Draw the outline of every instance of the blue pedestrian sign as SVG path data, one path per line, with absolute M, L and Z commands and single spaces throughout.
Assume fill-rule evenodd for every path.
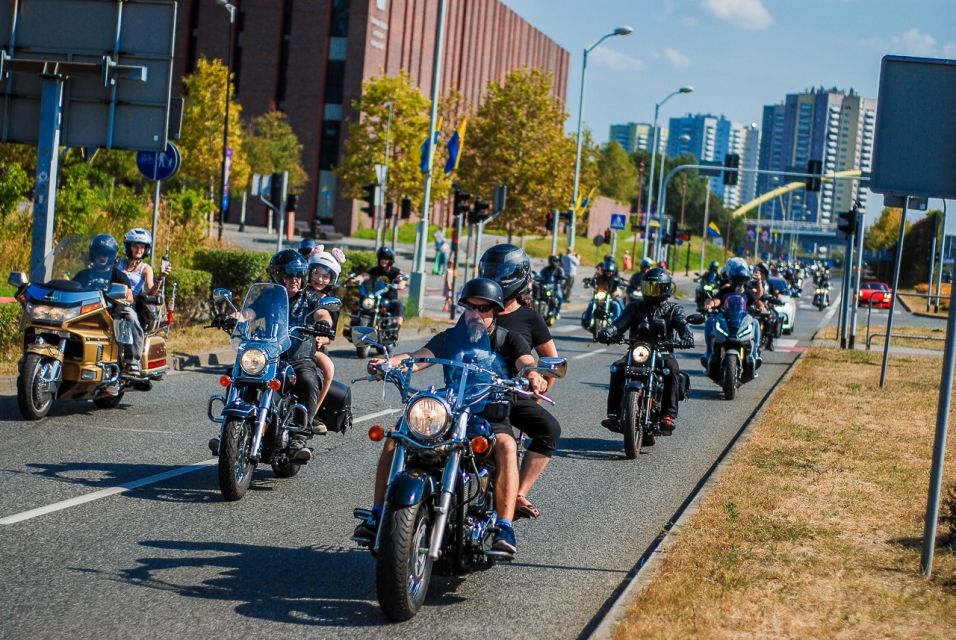
M 147 179 L 157 181 L 167 180 L 176 174 L 181 164 L 181 154 L 178 148 L 172 142 L 168 142 L 165 152 L 141 151 L 137 152 L 136 160 L 138 169 Z
M 614 231 L 622 231 L 625 229 L 627 220 L 627 214 L 612 213 L 610 221 L 610 229 Z

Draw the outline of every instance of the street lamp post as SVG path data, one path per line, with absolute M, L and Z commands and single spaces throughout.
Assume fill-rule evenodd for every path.
M 581 87 L 580 91 L 576 143 L 576 155 L 572 201 L 576 204 L 579 194 L 580 170 L 582 147 L 582 126 L 584 103 L 584 91 L 587 67 L 587 60 L 588 54 L 606 39 L 615 36 L 626 36 L 633 32 L 633 27 L 624 25 L 606 34 L 589 47 L 585 48 L 583 53 Z M 572 209 L 569 230 L 568 249 L 573 250 L 576 231 L 576 212 L 573 205 Z
M 229 34 L 226 61 L 227 72 L 226 77 L 226 89 L 224 127 L 222 149 L 222 159 L 220 189 L 220 206 L 218 224 L 218 239 L 222 240 L 224 223 L 228 206 L 227 201 L 228 194 L 227 187 L 227 176 L 229 159 L 228 152 L 229 121 L 231 97 L 231 69 L 235 29 L 235 18 L 238 6 L 232 4 L 227 0 L 218 0 L 218 4 L 224 7 L 229 13 Z
M 393 111 L 393 101 L 386 102 L 387 113 L 385 155 L 383 164 L 384 168 L 382 179 L 380 186 L 380 201 L 378 205 L 378 223 L 376 226 L 376 250 L 384 245 L 384 234 L 386 230 L 387 223 L 385 219 L 385 209 L 387 198 L 388 169 L 390 152 L 390 133 Z
M 653 186 L 657 151 L 660 141 L 658 122 L 660 107 L 676 94 L 689 93 L 693 91 L 693 87 L 689 86 L 683 86 L 667 95 L 664 99 L 655 104 L 655 111 L 653 123 L 654 134 L 653 143 L 651 151 L 651 166 L 648 183 L 648 196 L 647 215 L 645 219 L 645 228 L 644 233 L 645 239 L 642 258 L 648 257 L 648 242 L 650 227 L 651 209 L 654 192 Z M 660 235 L 660 227 L 655 242 L 655 247 Z M 662 221 L 663 212 L 659 212 Z M 660 193 L 658 193 L 658 202 L 660 199 Z

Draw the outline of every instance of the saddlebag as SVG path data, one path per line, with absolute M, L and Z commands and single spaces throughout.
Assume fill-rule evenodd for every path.
M 317 411 L 317 416 L 326 426 L 331 431 L 343 433 L 351 426 L 351 390 L 349 386 L 341 382 L 333 380 L 328 393 L 323 404 Z

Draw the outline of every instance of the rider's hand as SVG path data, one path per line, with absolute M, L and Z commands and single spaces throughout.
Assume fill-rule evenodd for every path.
M 379 375 L 381 372 L 379 368 L 384 365 L 388 361 L 384 358 L 373 358 L 368 361 L 367 366 L 367 372 L 371 375 Z
M 609 344 L 613 341 L 617 334 L 617 331 L 612 327 L 606 327 L 608 328 L 601 329 L 598 334 L 598 341 L 604 343 Z
M 537 372 L 533 371 L 528 373 L 528 379 L 530 388 L 534 393 L 539 394 L 545 392 L 548 387 L 547 380 Z

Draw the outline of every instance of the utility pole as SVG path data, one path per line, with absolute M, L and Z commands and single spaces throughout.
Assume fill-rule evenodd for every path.
M 639 166 L 638 192 L 637 195 L 637 209 L 638 221 L 641 214 L 641 202 L 643 186 L 643 181 L 645 166 L 644 160 L 642 159 Z M 636 251 L 637 247 L 638 231 L 634 230 L 633 244 L 631 253 L 632 263 L 636 265 Z M 638 225 L 631 225 L 632 231 L 634 227 L 639 227 L 639 222 Z

